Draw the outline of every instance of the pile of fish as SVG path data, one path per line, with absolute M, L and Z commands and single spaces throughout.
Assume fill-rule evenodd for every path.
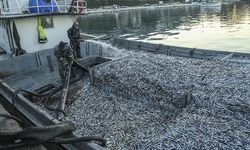
M 139 53 L 97 66 L 93 70 L 93 79 L 92 86 L 87 79 L 84 83 L 82 90 L 78 91 L 77 100 L 70 106 L 66 109 L 68 116 L 63 119 L 73 121 L 77 128 L 76 134 L 87 136 L 98 136 L 103 137 L 109 141 L 107 149 L 250 149 L 250 65 L 245 65 L 224 63 L 221 61 L 212 61 L 199 60 L 177 57 L 171 57 L 164 55 L 158 55 L 143 53 Z M 176 97 L 187 92 L 192 90 L 192 101 L 183 107 L 176 107 L 175 103 Z M 157 105 L 154 105 L 153 101 L 158 101 Z
M 143 102 L 164 109 L 170 116 L 174 113 L 180 108 L 186 107 L 187 103 L 190 103 L 191 99 L 192 88 L 194 85 L 195 80 L 199 79 L 200 74 L 195 74 L 188 66 L 185 61 L 181 60 L 181 58 L 177 59 L 173 57 L 167 57 L 164 55 L 151 55 L 140 53 L 141 54 L 136 54 L 108 63 L 104 65 L 97 66 L 92 69 L 92 73 L 93 85 L 103 89 L 107 92 L 116 93 L 116 95 Z M 197 61 L 195 65 L 199 65 L 202 61 Z M 186 75 L 188 74 L 193 74 L 194 76 Z

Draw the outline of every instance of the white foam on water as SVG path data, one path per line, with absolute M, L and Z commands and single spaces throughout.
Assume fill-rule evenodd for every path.
M 91 43 L 96 44 L 101 47 L 102 51 L 102 56 L 104 57 L 108 57 L 114 59 L 116 59 L 124 57 L 135 53 L 134 51 L 130 51 L 123 48 L 119 48 L 112 45 L 112 44 L 100 41 L 94 40 L 86 40 L 86 41 Z

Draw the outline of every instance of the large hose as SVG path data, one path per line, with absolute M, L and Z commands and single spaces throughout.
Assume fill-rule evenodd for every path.
M 64 115 L 65 115 L 67 114 L 63 111 L 59 109 L 55 108 L 53 108 L 49 107 L 49 104 L 48 103 L 51 97 L 60 90 L 62 89 L 62 86 L 59 87 L 50 93 L 46 98 L 44 102 L 45 108 L 51 111 L 56 111 L 62 113 Z
M 75 127 L 73 123 L 71 122 L 65 122 L 60 124 L 47 126 L 42 127 L 38 127 L 32 126 L 33 127 L 28 127 L 20 131 L 0 131 L 0 143 L 12 143 L 18 140 L 27 144 L 36 145 L 38 145 L 51 140 L 57 137 L 70 133 L 75 130 Z
M 53 108 L 49 107 L 49 104 L 48 103 L 51 97 L 60 90 L 62 89 L 62 86 L 59 87 L 50 93 L 46 98 L 44 102 L 45 106 L 45 108 L 46 108 L 51 111 L 56 111 L 62 113 L 66 116 L 66 113 L 62 110 L 57 108 Z M 80 80 L 81 78 L 82 77 L 78 78 L 74 80 L 69 80 L 69 85 L 74 83 Z
M 17 89 L 19 90 L 16 90 L 12 99 L 12 105 L 15 106 L 15 104 L 16 98 L 19 93 L 28 94 L 30 96 L 41 97 L 45 97 L 50 95 L 50 93 L 44 94 L 39 94 L 25 90 L 21 89 Z
M 71 74 L 72 64 L 69 64 L 68 74 L 66 78 L 66 80 L 63 86 L 64 86 L 62 90 L 62 93 L 60 101 L 59 100 L 58 110 L 64 111 L 65 107 L 66 100 L 68 92 L 69 85 L 70 81 Z
M 83 72 L 89 72 L 89 69 L 81 65 L 81 64 L 74 60 L 73 64 L 71 64 L 75 67 L 76 67 L 80 68 Z
M 20 119 L 16 117 L 9 114 L 0 113 L 0 117 L 3 117 L 12 119 L 20 123 L 23 123 Z
M 13 144 L 10 144 L 1 146 L 0 144 L 0 150 L 11 150 L 19 148 L 26 146 L 26 144 L 24 143 L 17 143 Z
M 106 140 L 96 137 L 79 137 L 69 138 L 63 139 L 65 138 L 58 138 L 60 137 L 67 134 L 72 133 L 75 129 L 75 125 L 71 122 L 64 122 L 64 123 L 42 127 L 29 127 L 24 129 L 20 131 L 10 132 L 12 131 L 0 131 L 0 149 L 13 149 L 22 147 L 27 146 L 31 146 L 40 145 L 45 143 L 64 144 L 74 143 L 86 141 L 85 142 L 91 141 L 95 141 L 100 142 L 101 147 L 102 146 L 106 146 Z
M 101 143 L 100 145 L 102 146 L 106 146 L 106 140 L 105 140 L 102 138 L 90 136 L 88 137 L 81 137 L 71 138 L 63 139 L 55 138 L 55 139 L 48 142 L 52 143 L 59 144 L 64 144 L 75 143 L 85 141 L 97 141 Z

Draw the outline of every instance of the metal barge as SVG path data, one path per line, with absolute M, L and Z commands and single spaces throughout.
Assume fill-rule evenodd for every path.
M 34 125 L 37 126 L 43 126 L 57 124 L 60 122 L 55 116 L 52 116 L 36 105 L 32 103 L 32 99 L 24 92 L 23 94 L 22 90 L 38 94 L 49 93 L 59 86 L 58 82 L 59 78 L 57 70 L 56 60 L 53 54 L 53 50 L 44 50 L 0 61 L 1 66 L 0 71 L 1 78 L 2 78 L 0 86 L 1 104 L 12 114 L 19 117 L 24 121 L 26 126 Z M 82 43 L 81 44 L 81 50 L 84 58 L 78 62 L 85 68 L 90 68 L 93 66 L 118 58 L 107 58 L 109 53 L 107 49 L 123 49 L 126 51 L 143 51 L 171 56 L 185 57 L 188 58 L 210 60 L 215 59 L 230 63 L 250 64 L 250 54 L 237 53 L 217 51 L 212 51 L 197 49 L 178 47 L 163 45 L 153 44 L 116 38 L 106 41 L 111 44 L 100 44 L 103 42 L 96 42 L 92 40 Z M 81 143 L 56 145 L 57 148 L 70 149 L 103 149 L 102 147 L 90 142 L 79 142 Z M 88 69 L 81 72 L 73 79 L 77 83 L 84 75 L 91 79 L 92 79 L 91 69 L 88 74 Z M 67 137 L 76 137 L 71 134 Z M 21 64 L 26 64 L 25 66 Z
M 145 42 L 130 40 L 123 39 L 119 38 L 113 38 L 115 39 L 111 40 L 112 45 L 113 45 L 117 47 L 122 48 L 129 50 L 133 50 L 150 52 L 158 54 L 163 54 L 171 56 L 177 56 L 189 58 L 200 59 L 219 59 L 219 58 L 225 61 L 233 63 L 243 63 L 248 64 L 250 63 L 249 58 L 250 58 L 250 54 L 248 53 L 244 53 L 225 51 L 220 51 L 203 49 L 191 48 L 174 46 L 162 44 L 153 44 Z
M 85 14 L 84 10 L 86 5 L 83 8 L 76 6 L 76 12 L 69 12 L 70 6 L 66 0 L 61 4 L 55 4 L 59 11 L 57 12 L 39 12 L 40 7 L 34 6 L 38 11 L 37 13 L 29 13 L 29 8 L 26 1 L 21 1 L 25 3 L 22 3 L 4 0 L 1 3 L 0 31 L 0 43 L 1 53 L 7 53 L 5 59 L 0 59 L 0 78 L 0 91 L 1 103 L 7 111 L 21 119 L 24 123 L 23 128 L 34 126 L 42 127 L 57 124 L 61 122 L 57 117 L 52 115 L 45 111 L 43 107 L 35 104 L 36 100 L 45 99 L 44 95 L 48 95 L 56 90 L 60 89 L 60 84 L 57 69 L 57 64 L 53 52 L 53 48 L 60 40 L 68 41 L 66 34 L 66 29 L 70 27 L 76 16 Z M 103 38 L 106 43 L 94 41 L 87 41 L 81 44 L 81 50 L 84 58 L 75 62 L 76 72 L 75 77 L 72 78 L 70 86 L 68 90 L 74 94 L 82 86 L 81 78 L 85 77 L 90 79 L 91 84 L 93 85 L 94 76 L 91 68 L 96 65 L 118 59 L 116 56 L 110 58 L 109 54 L 121 49 L 124 51 L 143 52 L 147 52 L 157 54 L 162 54 L 170 56 L 207 60 L 217 60 L 229 63 L 250 64 L 250 54 L 219 51 L 180 47 L 158 44 L 152 44 L 144 42 L 115 38 L 113 39 Z M 91 140 L 86 142 L 80 142 L 68 144 L 43 144 L 48 149 L 54 148 L 57 149 L 89 149 L 98 150 L 105 149 Z M 38 38 L 38 34 L 36 30 L 41 18 L 42 24 L 47 35 L 48 41 L 42 44 Z M 184 103 L 180 106 L 183 107 L 191 102 L 191 95 L 184 95 Z M 131 98 L 130 95 L 119 92 L 120 95 L 127 98 Z M 64 136 L 68 138 L 77 137 L 71 133 Z M 57 94 L 51 102 L 60 100 Z M 54 9 L 50 4 L 48 8 Z M 27 54 L 20 56 L 25 51 Z M 116 93 L 115 89 L 110 92 Z M 17 57 L 9 57 L 11 56 L 19 56 Z M 48 104 L 53 106 L 53 103 Z

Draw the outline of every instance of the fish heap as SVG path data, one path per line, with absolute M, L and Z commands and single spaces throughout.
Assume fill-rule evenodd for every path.
M 189 70 L 188 63 L 187 65 L 185 61 L 181 61 L 181 58 L 177 59 L 174 57 L 165 57 L 165 55 L 147 55 L 142 53 L 140 54 L 130 55 L 130 56 L 102 65 L 94 67 L 92 70 L 93 85 L 103 89 L 108 93 L 112 92 L 125 97 L 129 99 L 133 99 L 137 101 L 141 101 L 163 109 L 170 115 L 177 113 L 178 108 L 186 107 L 186 104 L 191 102 L 187 100 L 187 95 L 191 96 L 192 87 L 195 80 L 199 79 L 199 75 L 191 72 L 195 70 Z M 195 76 L 186 76 L 187 73 L 195 74 Z M 180 66 L 185 66 L 183 67 L 187 69 L 181 69 Z M 200 61 L 195 64 L 198 65 L 201 61 Z
M 188 149 L 192 148 L 203 149 L 212 149 L 216 148 L 233 149 L 250 149 L 250 120 L 249 115 L 250 111 L 249 74 L 249 67 L 235 64 L 223 64 L 223 62 L 208 61 L 169 57 L 164 55 L 143 54 L 139 54 L 120 59 L 94 68 L 94 76 L 102 78 L 102 82 L 115 88 L 126 88 L 122 90 L 130 90 L 130 87 L 136 87 L 142 91 L 135 91 L 152 94 L 152 97 L 158 94 L 164 99 L 167 93 L 161 92 L 157 92 L 157 88 L 147 89 L 146 86 L 153 86 L 158 85 L 166 89 L 172 87 L 176 91 L 191 88 L 193 93 L 194 103 L 184 108 L 173 119 L 159 107 L 147 105 L 141 101 L 130 100 L 124 97 L 120 97 L 114 94 L 106 92 L 96 87 L 91 86 L 87 81 L 83 88 L 78 94 L 78 99 L 74 104 L 69 107 L 67 120 L 73 121 L 76 125 L 78 129 L 76 134 L 87 135 L 94 135 L 106 138 L 109 142 L 108 149 Z M 146 80 L 139 80 L 142 78 Z
M 100 65 L 93 68 L 93 79 L 92 86 L 87 80 L 83 83 L 83 87 L 77 94 L 77 99 L 66 111 L 68 115 L 63 119 L 72 121 L 76 125 L 77 129 L 76 134 L 87 136 L 97 136 L 102 137 L 108 140 L 108 144 L 107 149 L 250 149 L 250 66 L 246 65 L 224 63 L 221 61 L 213 61 L 199 60 L 177 57 L 171 57 L 164 55 L 157 55 L 145 53 L 139 53 Z M 179 96 L 188 91 L 192 91 L 192 101 L 183 107 L 177 107 L 173 101 Z M 156 106 L 154 101 L 158 101 Z M 145 103 L 144 100 L 150 101 Z

